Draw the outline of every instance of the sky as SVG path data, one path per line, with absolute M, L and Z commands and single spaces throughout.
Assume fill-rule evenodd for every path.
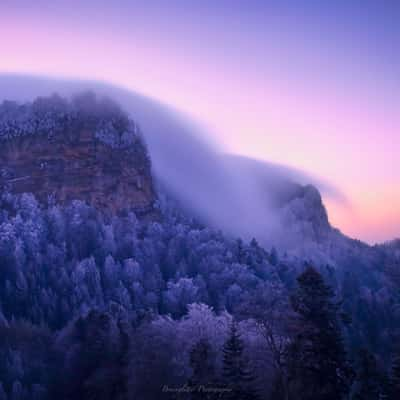
M 400 1 L 339 0 L 332 2 L 305 0 L 258 1 L 254 0 L 185 1 L 181 0 L 112 1 L 92 0 L 81 1 L 67 0 L 1 0 L 0 5 L 0 73 L 7 72 L 101 80 L 143 93 L 178 108 L 207 126 L 207 131 L 224 151 L 279 163 L 301 169 L 327 180 L 346 196 L 346 203 L 325 197 L 331 223 L 349 235 L 372 243 L 400 236 L 400 169 L 397 162 L 400 151 L 400 8 Z

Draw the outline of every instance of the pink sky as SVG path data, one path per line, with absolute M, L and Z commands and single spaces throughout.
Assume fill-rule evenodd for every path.
M 349 37 L 335 36 L 328 27 L 317 34 L 303 20 L 294 24 L 289 15 L 280 15 L 267 21 L 247 14 L 243 17 L 233 13 L 222 17 L 218 14 L 200 13 L 192 21 L 179 9 L 173 14 L 162 14 L 159 9 L 108 9 L 99 7 L 92 15 L 87 9 L 71 11 L 46 8 L 35 10 L 14 7 L 7 2 L 0 6 L 0 72 L 18 72 L 105 80 L 159 99 L 188 113 L 208 126 L 214 139 L 224 150 L 297 167 L 327 180 L 345 194 L 349 204 L 340 204 L 331 199 L 325 199 L 331 222 L 348 235 L 371 242 L 400 237 L 400 171 L 397 160 L 400 153 L 400 85 L 390 67 L 390 59 L 376 51 L 363 39 L 361 30 Z

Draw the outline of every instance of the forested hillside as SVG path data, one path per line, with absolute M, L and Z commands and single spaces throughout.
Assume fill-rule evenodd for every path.
M 5 186 L 0 196 L 0 399 L 18 400 L 77 399 L 278 399 L 313 400 L 364 399 L 398 399 L 400 395 L 400 351 L 398 347 L 400 322 L 400 251 L 398 242 L 372 247 L 349 239 L 334 231 L 296 254 L 273 248 L 264 248 L 254 239 L 248 242 L 211 229 L 185 213 L 159 189 L 155 206 L 157 219 L 142 219 L 133 209 L 112 213 L 81 199 L 63 203 L 50 199 L 46 202 L 29 193 L 14 193 Z M 302 208 L 298 200 L 293 204 L 291 226 Z M 299 216 L 299 223 L 302 227 L 306 218 Z

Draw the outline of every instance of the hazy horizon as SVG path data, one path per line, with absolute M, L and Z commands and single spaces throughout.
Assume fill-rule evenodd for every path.
M 391 239 L 399 235 L 400 217 L 400 174 L 396 162 L 400 148 L 399 83 L 397 75 L 400 59 L 393 50 L 399 42 L 399 29 L 396 23 L 400 8 L 394 1 L 384 7 L 371 0 L 358 4 L 339 1 L 335 5 L 303 0 L 297 8 L 289 1 L 278 2 L 242 1 L 214 3 L 207 1 L 188 6 L 180 0 L 171 1 L 167 10 L 160 1 L 132 2 L 120 0 L 115 2 L 91 1 L 79 4 L 69 1 L 58 1 L 56 6 L 48 0 L 40 0 L 34 3 L 22 0 L 5 1 L 0 5 L 0 35 L 8 39 L 1 42 L 0 72 L 32 74 L 101 80 L 134 90 L 166 103 L 192 116 L 203 124 L 219 147 L 231 153 L 290 166 L 324 178 L 347 197 L 350 207 L 344 207 L 329 199 L 325 200 L 331 222 L 345 233 L 371 243 Z

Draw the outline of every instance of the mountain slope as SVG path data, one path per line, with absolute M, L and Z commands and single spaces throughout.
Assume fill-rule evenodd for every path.
M 352 325 L 337 324 L 352 358 L 360 348 L 367 348 L 383 366 L 380 370 L 387 372 L 393 352 L 394 339 L 400 330 L 400 255 L 398 242 L 373 247 L 348 238 L 330 226 L 320 193 L 313 185 L 299 185 L 291 174 L 281 174 L 254 163 L 226 165 L 221 156 L 204 147 L 196 154 L 195 142 L 188 138 L 177 145 L 179 151 L 188 145 L 191 150 L 176 161 L 173 140 L 166 154 L 152 142 L 159 168 L 170 160 L 170 171 L 157 176 L 162 187 L 175 197 L 173 202 L 162 192 L 155 196 L 148 157 L 135 124 L 114 103 L 86 95 L 67 100 L 57 96 L 39 99 L 23 105 L 7 102 L 0 106 L 1 195 L 0 200 L 0 338 L 0 397 L 19 400 L 86 399 L 159 399 L 165 385 L 181 387 L 191 381 L 198 348 L 207 359 L 206 370 L 212 370 L 212 382 L 221 382 L 223 357 L 221 349 L 229 336 L 229 328 L 235 320 L 243 342 L 241 346 L 265 397 L 270 398 L 277 380 L 276 358 L 267 341 L 276 338 L 284 353 L 293 341 L 292 329 L 302 329 L 301 319 L 293 315 L 292 296 L 297 286 L 296 277 L 312 264 L 335 295 L 341 314 L 351 316 Z M 275 249 L 265 246 L 268 241 L 247 240 L 254 232 L 262 239 L 275 239 L 280 246 Z M 224 216 L 208 224 L 209 218 L 223 212 Z M 281 230 L 269 229 L 274 221 L 280 222 Z M 153 218 L 155 201 L 161 218 Z M 222 222 L 235 229 L 218 230 Z M 174 171 L 186 161 L 188 169 Z M 166 143 L 171 139 L 167 134 L 159 142 Z M 197 194 L 195 207 L 189 201 Z M 205 212 L 198 212 L 205 201 Z

